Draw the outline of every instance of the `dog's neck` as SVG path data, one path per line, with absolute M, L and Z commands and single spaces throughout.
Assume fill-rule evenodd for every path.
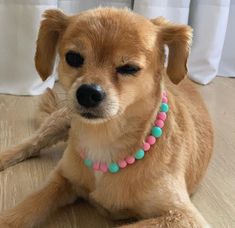
M 97 124 L 92 124 L 81 121 L 79 117 L 74 117 L 72 123 L 71 136 L 75 139 L 71 141 L 78 143 L 74 147 L 79 151 L 84 148 L 89 159 L 95 161 L 99 161 L 109 163 L 112 161 L 117 161 L 125 157 L 134 153 L 142 144 L 146 136 L 149 132 L 153 123 L 155 115 L 158 112 L 161 101 L 161 96 L 162 90 L 159 89 L 154 96 L 150 96 L 146 99 L 145 97 L 132 105 L 120 116 L 105 122 Z

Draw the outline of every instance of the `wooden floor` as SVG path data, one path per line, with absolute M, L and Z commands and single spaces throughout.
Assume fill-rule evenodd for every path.
M 214 155 L 205 178 L 197 192 L 192 198 L 193 202 L 210 224 L 214 227 L 223 228 L 235 227 L 235 79 L 216 78 L 209 86 L 198 86 L 207 104 L 213 120 L 215 128 L 215 146 Z M 39 187 L 45 180 L 61 156 L 62 152 L 61 146 L 57 146 L 43 152 L 40 158 L 31 159 L 8 169 L 0 173 L 0 211 L 13 207 L 18 202 L 24 197 Z M 24 97 L 4 95 L 0 95 L 0 152 L 6 148 L 18 143 L 23 139 L 31 134 L 35 129 L 34 113 L 38 97 Z M 79 227 L 83 228 L 108 227 L 112 224 L 103 218 L 90 206 L 84 202 L 80 202 L 76 204 L 62 209 L 50 217 L 49 221 L 41 227 L 46 228 L 72 228 Z

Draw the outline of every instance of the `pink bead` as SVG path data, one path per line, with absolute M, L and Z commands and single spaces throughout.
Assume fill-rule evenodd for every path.
M 168 99 L 165 95 L 162 99 L 162 103 L 167 103 L 168 101 Z
M 165 98 L 167 94 L 166 95 L 166 91 L 162 91 L 164 92 L 162 93 Z
M 135 161 L 135 157 L 133 156 L 129 156 L 125 159 L 128 164 L 133 164 Z
M 100 162 L 94 162 L 93 165 L 93 170 L 94 170 L 98 171 L 100 168 Z
M 164 112 L 159 112 L 157 116 L 157 119 L 161 119 L 163 121 L 167 120 L 166 119 L 166 113 Z
M 143 144 L 143 149 L 144 151 L 148 151 L 150 148 L 150 144 L 147 142 Z
M 149 143 L 151 145 L 155 144 L 156 140 L 157 139 L 153 136 L 152 135 L 148 136 L 146 140 L 148 144 Z
M 121 168 L 125 168 L 127 166 L 127 162 L 124 160 L 120 160 L 118 163 L 119 167 Z
M 105 173 L 106 172 L 108 171 L 108 167 L 106 163 L 101 163 L 100 166 L 100 170 Z
M 155 122 L 155 126 L 162 128 L 163 128 L 164 124 L 164 123 L 161 119 L 157 119 Z

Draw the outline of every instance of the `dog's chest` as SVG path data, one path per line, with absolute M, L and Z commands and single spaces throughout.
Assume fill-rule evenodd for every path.
M 136 215 L 135 212 L 135 208 L 134 204 L 138 201 L 138 197 L 134 195 L 130 195 L 130 188 L 131 186 L 124 183 L 118 182 L 120 181 L 115 180 L 115 174 L 110 174 L 114 176 L 108 179 L 103 173 L 98 172 L 94 172 L 95 180 L 95 187 L 93 191 L 89 195 L 89 199 L 90 203 L 94 205 L 102 214 L 107 215 L 113 219 L 125 219 Z
M 83 151 L 84 153 L 85 158 L 89 159 L 93 162 L 97 162 L 109 164 L 110 163 L 115 159 L 115 155 L 119 152 L 120 148 L 119 148 L 118 144 L 116 145 L 108 142 L 108 140 L 104 142 L 100 141 L 99 141 L 96 139 L 90 140 L 85 137 L 81 136 L 83 137 L 80 137 L 76 147 L 80 149 L 80 151 Z
M 95 171 L 94 173 L 95 181 L 95 186 L 99 186 L 99 182 L 100 182 L 104 174 L 103 173 L 99 171 L 100 172 Z

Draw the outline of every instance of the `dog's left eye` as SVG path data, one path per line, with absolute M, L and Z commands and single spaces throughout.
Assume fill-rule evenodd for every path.
M 126 65 L 121 66 L 116 68 L 117 73 L 124 74 L 122 75 L 126 75 L 130 74 L 128 75 L 133 75 L 139 71 L 141 70 L 141 68 L 135 65 L 126 64 Z

